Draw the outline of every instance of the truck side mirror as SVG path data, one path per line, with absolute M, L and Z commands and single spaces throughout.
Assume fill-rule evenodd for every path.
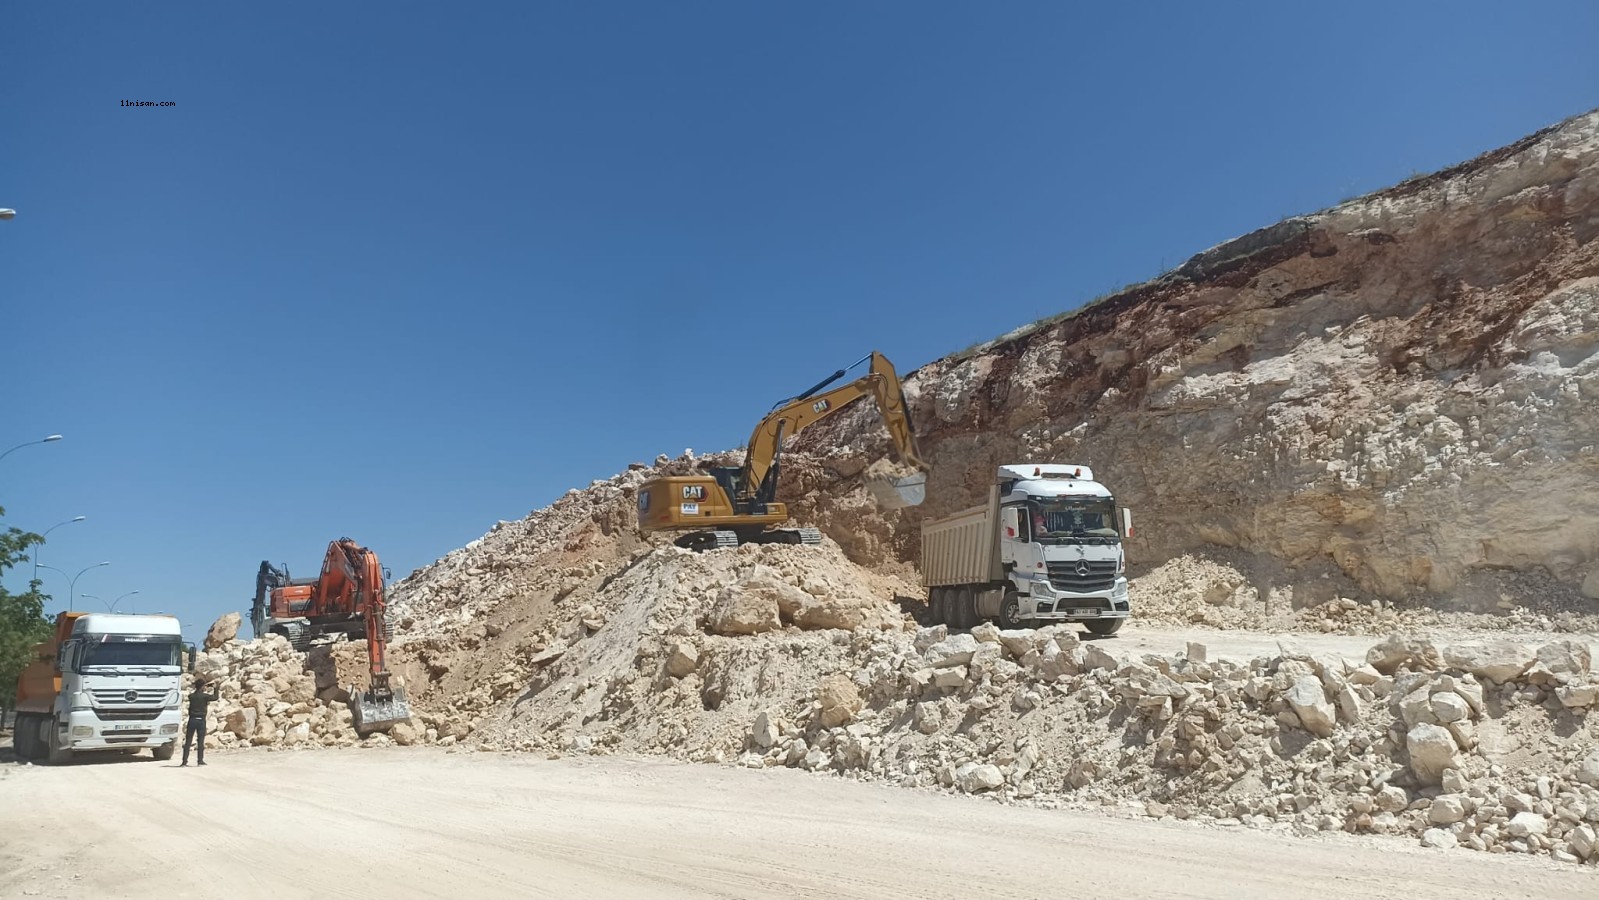
M 1119 509 L 1122 527 L 1122 533 L 1124 537 L 1131 538 L 1135 535 L 1132 523 L 1132 518 L 1130 509 L 1124 507 Z
M 1020 533 L 1020 523 L 1017 507 L 1008 507 L 1002 510 L 1001 515 L 1003 534 L 1006 539 L 1018 539 L 1023 537 Z

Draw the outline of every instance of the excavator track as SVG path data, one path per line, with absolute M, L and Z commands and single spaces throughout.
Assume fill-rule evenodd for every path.
M 737 547 L 739 543 L 738 535 L 734 531 L 724 530 L 696 532 L 678 537 L 673 541 L 677 546 L 697 552 L 705 552 L 710 550 L 732 548 Z

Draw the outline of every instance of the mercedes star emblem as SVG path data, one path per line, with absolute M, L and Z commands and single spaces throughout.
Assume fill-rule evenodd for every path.
M 1090 573 L 1090 568 L 1086 560 L 1079 560 L 1076 566 L 1076 574 L 1080 577 L 1087 577 Z
M 125 691 L 124 697 L 125 701 L 131 703 L 137 701 L 137 692 L 133 690 Z

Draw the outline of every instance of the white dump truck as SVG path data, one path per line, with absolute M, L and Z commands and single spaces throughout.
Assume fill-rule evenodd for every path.
M 1130 614 L 1123 539 L 1132 536 L 1131 512 L 1116 506 L 1113 495 L 1086 466 L 1062 464 L 1019 464 L 1000 466 L 987 503 L 923 523 L 921 566 L 933 622 L 968 629 L 987 617 L 1005 628 L 1025 627 L 1029 622 L 1082 622 L 1093 634 L 1108 635 L 1117 631 Z
M 51 639 L 35 646 L 33 662 L 24 669 L 18 683 L 14 744 L 18 757 L 58 764 L 72 761 L 76 753 L 108 751 L 137 752 L 148 747 L 157 760 L 171 759 L 179 739 L 184 716 L 180 691 L 185 651 L 179 620 L 169 615 L 116 615 L 68 611 L 59 613 Z M 195 651 L 189 649 L 188 666 L 192 671 Z

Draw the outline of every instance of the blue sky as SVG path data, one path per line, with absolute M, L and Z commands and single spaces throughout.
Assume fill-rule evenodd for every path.
M 76 588 L 106 599 L 138 589 L 139 611 L 176 611 L 194 633 L 226 609 L 244 610 L 263 557 L 311 574 L 329 540 L 348 535 L 376 549 L 398 577 L 563 493 L 656 454 L 737 446 L 769 404 L 876 348 L 905 370 L 1160 271 L 1228 237 L 1473 156 L 1599 104 L 1599 6 L 1590 2 L 1426 5 L 928 3 L 178 4 L 7 4 L 0 14 L 0 204 L 20 213 L 0 226 L 0 352 L 8 377 L 0 449 L 58 431 L 65 441 L 21 449 L 0 462 L 0 498 L 11 524 L 36 530 L 84 514 L 52 535 L 41 560 L 72 572 L 104 559 Z M 172 108 L 122 108 L 122 100 L 175 101 Z M 66 579 L 45 572 L 60 609 Z

